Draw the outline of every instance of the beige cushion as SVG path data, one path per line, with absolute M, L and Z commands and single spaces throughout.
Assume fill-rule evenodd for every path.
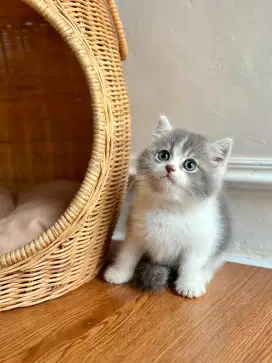
M 38 236 L 51 227 L 64 212 L 67 208 L 80 185 L 79 183 L 65 180 L 57 180 L 51 182 L 42 184 L 29 188 L 18 195 L 18 201 L 17 205 L 10 215 L 0 221 L 0 253 L 4 253 L 9 252 L 24 245 Z

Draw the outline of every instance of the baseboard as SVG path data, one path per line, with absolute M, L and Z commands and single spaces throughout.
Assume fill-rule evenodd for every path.
M 228 172 L 226 177 L 226 181 L 230 187 L 237 188 L 267 189 L 272 189 L 272 158 L 241 158 L 231 158 L 229 164 Z
M 272 158 L 264 158 L 232 157 L 229 162 L 228 172 L 226 178 L 227 185 L 231 188 L 239 188 L 264 189 L 272 189 Z M 136 173 L 136 156 L 132 155 L 131 159 L 129 172 L 131 177 L 134 177 Z
M 229 262 L 252 266 L 266 268 L 272 269 L 272 262 L 267 261 L 263 260 L 256 260 L 254 259 L 237 256 L 232 256 L 234 257 L 230 257 L 226 260 Z

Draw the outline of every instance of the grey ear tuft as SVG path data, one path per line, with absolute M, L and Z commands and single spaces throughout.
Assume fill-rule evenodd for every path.
M 210 146 L 213 160 L 218 163 L 224 163 L 229 159 L 231 152 L 233 143 L 233 139 L 231 138 L 226 138 L 213 142 L 210 143 Z
M 153 134 L 153 138 L 159 138 L 166 134 L 172 130 L 172 127 L 168 119 L 165 115 L 160 115 L 160 117 L 155 131 Z

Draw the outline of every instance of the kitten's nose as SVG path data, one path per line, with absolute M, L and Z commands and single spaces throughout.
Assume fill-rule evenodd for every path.
M 166 165 L 165 168 L 168 174 L 170 174 L 172 172 L 176 171 L 176 167 L 173 165 Z

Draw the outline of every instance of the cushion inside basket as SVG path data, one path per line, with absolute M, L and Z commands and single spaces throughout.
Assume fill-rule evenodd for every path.
M 77 190 L 84 177 L 92 150 L 93 131 L 91 98 L 83 72 L 74 54 L 59 35 L 47 21 L 20 0 L 11 1 L 7 0 L 1 0 L 0 5 L 0 185 L 7 198 L 9 191 L 16 194 L 29 187 L 59 179 L 77 181 Z M 64 203 L 56 202 L 55 209 L 50 206 L 51 217 L 28 226 L 28 231 L 21 240 L 31 240 L 36 231 L 44 232 L 45 226 L 51 225 L 60 215 L 60 209 L 63 213 L 74 195 L 74 191 Z M 9 196 L 6 207 L 10 209 L 9 202 Z M 21 229 L 17 227 L 17 233 Z

